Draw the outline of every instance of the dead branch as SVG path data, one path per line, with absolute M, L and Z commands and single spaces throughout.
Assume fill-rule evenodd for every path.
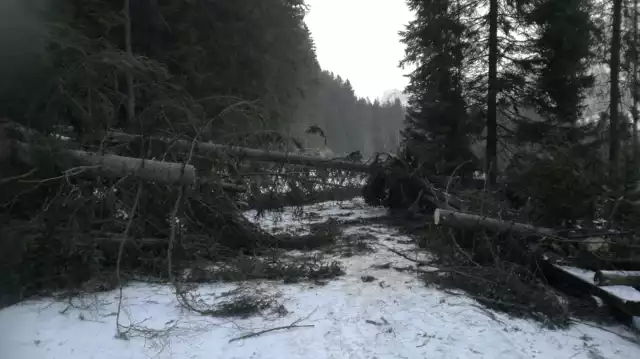
M 229 343 L 240 340 L 258 336 L 271 332 L 281 330 L 285 330 L 295 328 L 303 328 L 314 327 L 314 325 L 299 325 L 300 322 L 310 317 L 315 311 L 314 309 L 310 314 L 303 318 L 300 318 L 290 324 L 291 325 L 276 327 L 272 328 L 261 331 L 249 333 L 236 338 L 229 339 Z
M 0 181 L 0 185 L 13 181 L 16 181 L 29 176 L 35 173 L 38 170 L 35 168 L 23 174 L 11 177 L 1 179 Z
M 410 261 L 415 263 L 419 266 L 433 266 L 434 262 L 430 262 L 418 260 L 413 258 L 411 258 L 406 254 L 399 251 L 383 244 L 380 244 L 388 250 Z

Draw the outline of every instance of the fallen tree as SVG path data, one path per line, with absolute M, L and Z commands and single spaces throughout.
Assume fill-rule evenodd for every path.
M 409 190 L 399 189 L 400 192 L 407 193 L 408 197 L 403 200 L 403 208 L 416 212 L 441 207 L 461 210 L 466 207 L 460 200 L 440 187 L 449 187 L 452 178 L 437 177 L 429 178 L 418 178 L 406 169 L 400 169 L 393 166 L 396 161 L 392 155 L 386 163 L 380 163 L 377 158 L 370 164 L 348 161 L 338 158 L 329 159 L 325 158 L 291 153 L 225 145 L 200 141 L 195 141 L 195 147 L 193 141 L 156 137 L 152 137 L 148 140 L 158 142 L 167 148 L 179 151 L 186 152 L 192 149 L 201 157 L 220 158 L 227 156 L 261 162 L 267 162 L 305 166 L 321 169 L 329 169 L 368 173 L 370 177 L 369 181 L 363 190 L 363 195 L 369 204 L 379 205 L 384 203 L 375 203 L 374 196 L 383 197 L 386 190 L 382 188 L 398 186 L 411 187 Z M 147 139 L 142 136 L 113 131 L 108 133 L 108 139 L 116 143 L 134 143 Z M 401 178 L 399 182 L 389 181 L 393 177 Z M 416 193 L 412 192 L 417 189 Z
M 270 162 L 308 166 L 319 168 L 326 168 L 359 172 L 368 173 L 372 171 L 372 166 L 362 163 L 340 159 L 330 159 L 285 152 L 265 150 L 234 146 L 217 144 L 208 142 L 195 141 L 195 150 L 199 155 L 214 157 L 231 156 L 250 159 L 255 161 Z M 158 141 L 181 151 L 190 151 L 193 145 L 192 141 L 177 139 L 177 140 L 152 136 L 151 141 Z M 127 134 L 120 132 L 109 132 L 108 137 L 111 141 L 118 143 L 129 143 L 142 140 L 143 136 Z
M 197 177 L 196 170 L 193 165 L 120 156 L 111 154 L 101 155 L 84 151 L 64 149 L 58 149 L 55 154 L 60 157 L 57 162 L 67 171 L 75 173 L 86 172 L 101 176 L 113 178 L 122 178 L 130 176 L 146 181 L 172 185 L 183 185 L 190 186 L 208 181 Z M 36 165 L 36 153 L 49 150 L 40 146 L 34 146 L 22 142 L 14 141 L 13 146 L 16 157 L 22 162 L 29 165 Z M 220 186 L 227 191 L 236 192 L 243 192 L 247 190 L 244 186 L 221 182 Z
M 399 169 L 392 166 L 396 161 L 395 157 L 390 156 L 387 162 L 379 162 L 378 157 L 370 164 L 362 163 L 336 158 L 329 159 L 325 158 L 292 153 L 218 144 L 209 142 L 197 141 L 193 142 L 188 140 L 157 137 L 144 138 L 143 136 L 129 134 L 121 132 L 111 131 L 107 136 L 109 140 L 119 144 L 128 143 L 139 143 L 144 140 L 148 140 L 159 143 L 168 148 L 178 151 L 187 152 L 193 148 L 200 158 L 224 158 L 229 156 L 237 158 L 261 162 L 267 162 L 305 166 L 321 169 L 329 169 L 368 173 L 370 177 L 369 183 L 364 188 L 364 196 L 370 204 L 374 192 L 386 192 L 380 188 L 374 189 L 376 183 L 380 184 L 380 179 L 384 177 L 382 187 L 388 187 L 397 185 L 389 182 L 389 178 L 396 176 L 403 178 L 400 182 L 407 184 L 418 191 L 404 202 L 406 207 L 415 212 L 417 207 L 426 207 L 419 202 L 429 203 L 426 208 L 445 207 L 457 210 L 465 209 L 464 203 L 447 191 L 452 178 L 444 177 L 417 178 L 406 169 Z M 441 187 L 447 187 L 444 191 Z M 474 185 L 478 185 L 475 180 Z
M 237 204 L 237 197 L 230 195 L 229 190 L 243 190 L 242 186 L 224 183 L 214 174 L 199 174 L 195 165 L 129 157 L 114 153 L 100 154 L 78 149 L 72 141 L 64 141 L 32 131 L 27 133 L 11 123 L 0 129 L 0 220 L 3 224 L 0 232 L 0 301 L 11 302 L 42 291 L 77 288 L 86 281 L 111 275 L 115 272 L 133 273 L 156 278 L 167 278 L 169 266 L 178 273 L 190 262 L 203 259 L 221 259 L 276 247 L 283 243 L 244 217 Z
M 92 173 L 96 175 L 118 178 L 132 176 L 142 180 L 166 184 L 175 184 L 192 185 L 196 183 L 196 172 L 194 166 L 177 163 L 127 157 L 109 154 L 99 155 L 94 153 L 76 150 L 58 149 L 55 154 L 62 157 L 58 162 L 64 166 L 64 170 L 74 170 Z M 37 164 L 33 154 L 38 152 L 47 151 L 47 149 L 20 142 L 13 142 L 17 158 L 24 163 L 32 165 Z
M 537 234 L 545 236 L 554 236 L 555 231 L 552 229 L 540 227 L 509 221 L 505 221 L 489 217 L 438 208 L 434 213 L 434 223 L 437 225 L 443 225 L 463 229 L 485 229 L 501 233 L 508 232 L 520 235 Z

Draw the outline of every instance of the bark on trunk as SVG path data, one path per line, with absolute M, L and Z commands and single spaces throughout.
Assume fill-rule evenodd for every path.
M 594 281 L 596 285 L 603 286 L 623 285 L 624 286 L 640 286 L 640 272 L 636 271 L 633 272 L 629 271 L 596 271 L 594 277 Z
M 330 159 L 289 153 L 223 145 L 212 143 L 197 141 L 195 150 L 202 155 L 216 157 L 227 155 L 243 158 L 248 158 L 256 161 L 282 163 L 315 167 L 318 168 L 327 168 L 367 173 L 372 171 L 372 167 L 366 164 L 346 161 L 338 159 Z M 190 151 L 192 145 L 192 141 L 182 140 L 175 140 L 160 138 L 152 138 L 155 140 L 170 144 L 183 151 Z M 117 132 L 110 132 L 109 137 L 116 142 L 122 143 L 126 143 L 141 139 L 140 136 Z
M 439 208 L 434 211 L 434 223 L 437 225 L 442 225 L 459 228 L 470 229 L 485 229 L 497 232 L 510 232 L 521 235 L 531 234 L 554 235 L 554 230 L 547 228 L 533 226 L 526 224 L 504 221 L 497 219 L 473 214 L 463 213 Z

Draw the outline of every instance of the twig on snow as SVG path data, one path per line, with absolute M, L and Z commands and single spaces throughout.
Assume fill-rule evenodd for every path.
M 390 251 L 410 261 L 415 263 L 419 266 L 432 266 L 434 262 L 431 262 L 423 261 L 411 258 L 406 254 L 399 251 L 383 244 L 379 244 L 384 247 Z
M 295 328 L 303 328 L 314 327 L 314 325 L 299 325 L 300 322 L 309 318 L 315 311 L 315 308 L 310 314 L 305 317 L 297 319 L 297 320 L 286 326 L 281 326 L 268 329 L 256 332 L 249 333 L 229 340 L 229 343 L 240 340 L 259 336 L 271 332 L 281 330 L 285 330 Z

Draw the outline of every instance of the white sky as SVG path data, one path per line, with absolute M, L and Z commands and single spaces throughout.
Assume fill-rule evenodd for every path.
M 350 81 L 357 95 L 361 97 L 368 97 L 372 100 L 383 95 L 385 91 L 395 89 L 403 90 L 408 81 L 403 75 L 404 71 L 397 67 L 404 54 L 404 46 L 399 42 L 400 38 L 398 34 L 411 19 L 412 15 L 403 0 L 307 0 L 310 10 L 306 19 L 316 46 L 318 59 L 323 69 L 331 71 Z

